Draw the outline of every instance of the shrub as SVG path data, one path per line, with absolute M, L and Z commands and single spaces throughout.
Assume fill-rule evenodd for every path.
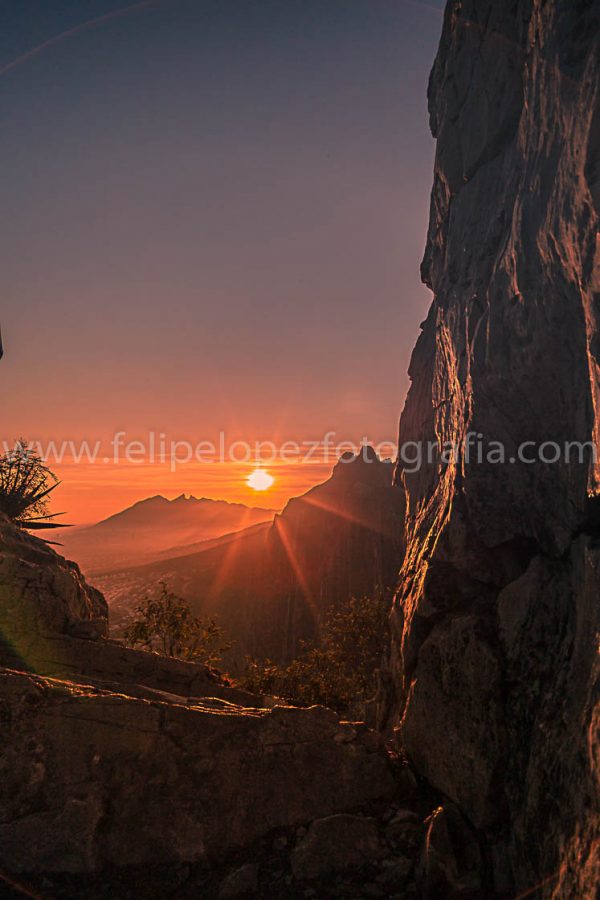
M 51 514 L 48 510 L 49 496 L 60 482 L 29 444 L 22 439 L 16 443 L 14 450 L 8 451 L 0 458 L 0 511 L 19 527 L 34 530 L 50 529 L 67 526 L 49 521 L 62 513 Z
M 207 620 L 194 616 L 187 602 L 181 597 L 169 591 L 165 583 L 161 582 L 159 595 L 155 598 L 147 598 L 136 610 L 138 617 L 125 629 L 124 639 L 131 647 L 140 646 L 166 656 L 198 661 L 208 665 L 216 665 L 221 659 L 223 654 L 231 648 L 232 644 L 225 641 L 225 632 L 213 619 Z
M 246 670 L 239 682 L 241 687 L 259 694 L 273 694 L 300 705 L 321 704 L 344 712 L 354 701 L 372 698 L 376 688 L 376 672 L 379 667 L 387 635 L 390 600 L 385 594 L 371 598 L 353 598 L 343 607 L 330 610 L 324 622 L 319 643 L 305 644 L 300 655 L 287 666 L 279 666 L 269 659 L 263 660 L 247 659 Z

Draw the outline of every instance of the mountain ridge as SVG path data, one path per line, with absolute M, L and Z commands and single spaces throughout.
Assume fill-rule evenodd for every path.
M 80 530 L 96 528 L 119 519 L 124 516 L 158 501 L 161 505 L 166 504 L 172 506 L 179 503 L 214 504 L 234 509 L 251 510 L 275 516 L 277 510 L 266 507 L 249 506 L 243 503 L 218 498 L 198 497 L 194 495 L 183 493 L 171 499 L 161 494 L 157 494 L 137 501 L 130 505 L 102 519 L 95 523 L 82 526 L 76 530 Z
M 273 521 L 276 510 L 208 498 L 200 498 L 183 494 L 170 500 L 160 494 L 143 499 L 95 524 L 63 531 L 57 530 L 57 535 L 63 546 L 63 553 L 74 558 L 87 574 L 94 574 L 116 566 L 129 567 L 149 562 L 170 550 L 212 539 L 264 522 Z
M 246 653 L 286 661 L 296 656 L 302 641 L 317 637 L 321 621 L 329 609 L 355 596 L 365 596 L 393 589 L 402 557 L 403 492 L 392 485 L 393 463 L 380 460 L 372 450 L 357 456 L 350 454 L 337 462 L 329 479 L 290 501 L 271 523 L 261 523 L 201 545 L 196 553 L 187 553 L 183 546 L 178 553 L 139 566 L 98 574 L 94 580 L 107 596 L 111 609 L 111 619 L 118 634 L 131 617 L 136 606 L 162 582 L 186 599 L 197 614 L 215 615 L 236 642 L 238 663 Z

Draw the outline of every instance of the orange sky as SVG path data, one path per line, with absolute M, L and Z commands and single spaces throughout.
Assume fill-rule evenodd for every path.
M 69 523 L 78 525 L 97 521 L 141 499 L 159 493 L 170 499 L 183 493 L 199 497 L 203 496 L 267 508 L 281 509 L 290 497 L 303 493 L 314 484 L 324 481 L 330 474 L 332 466 L 319 463 L 307 464 L 276 464 L 265 467 L 275 478 L 274 486 L 266 491 L 254 491 L 244 483 L 255 466 L 227 463 L 216 463 L 210 466 L 191 464 L 174 473 L 169 468 L 149 465 L 137 466 L 123 464 L 105 467 L 100 464 L 67 465 L 55 467 L 56 474 L 62 479 L 62 484 L 56 489 L 53 500 L 53 509 L 69 510 Z
M 149 461 L 139 446 L 139 462 L 133 462 L 123 458 L 125 451 L 121 448 L 119 461 L 100 452 L 92 463 L 86 457 L 77 462 L 69 457 L 59 464 L 48 460 L 52 470 L 62 481 L 53 494 L 53 510 L 67 511 L 69 521 L 77 525 L 97 521 L 141 499 L 156 494 L 162 494 L 170 499 L 183 493 L 280 510 L 290 497 L 297 496 L 329 477 L 339 455 L 349 450 L 359 451 L 359 444 L 351 441 L 335 444 L 317 447 L 310 442 L 298 448 L 297 456 L 293 444 L 278 445 L 277 458 L 264 457 L 260 466 L 274 478 L 274 484 L 266 490 L 254 490 L 246 484 L 249 475 L 257 469 L 255 452 L 249 462 L 229 462 L 229 445 L 223 462 L 219 457 L 207 457 L 202 463 L 196 460 L 173 462 L 174 456 Z M 383 458 L 394 458 L 394 445 L 390 442 L 383 442 L 376 447 Z M 232 449 L 241 454 L 241 443 Z
M 0 365 L 0 441 L 108 441 L 121 430 L 132 440 L 153 431 L 196 443 L 224 432 L 228 441 L 321 439 L 328 431 L 352 442 L 394 440 L 406 389 L 409 356 L 430 299 L 418 275 L 426 235 L 433 154 L 425 100 L 427 80 L 439 36 L 442 0 L 425 3 L 390 0 L 305 0 L 301 3 L 178 0 L 140 6 L 124 17 L 118 0 L 41 3 L 23 0 L 6 11 L 0 55 L 0 113 L 3 123 L 3 286 L 0 319 L 6 353 Z M 49 463 L 64 482 L 52 498 L 74 523 L 94 521 L 150 494 L 210 496 L 275 507 L 327 477 L 335 461 L 278 464 L 273 489 L 261 495 L 244 486 L 250 467 L 234 463 L 163 465 L 103 463 Z

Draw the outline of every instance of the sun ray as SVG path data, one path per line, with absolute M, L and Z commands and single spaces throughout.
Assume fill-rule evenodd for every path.
M 303 502 L 364 528 L 382 535 L 391 536 L 395 533 L 392 529 L 385 529 L 380 522 L 376 523 L 364 517 L 337 506 L 320 498 L 317 499 L 308 494 L 298 499 Z
M 223 556 L 222 561 L 210 585 L 208 593 L 210 597 L 218 597 L 219 593 L 226 581 L 239 555 L 242 544 L 246 536 L 243 532 L 250 524 L 251 509 L 243 514 L 240 529 L 232 535 Z
M 274 521 L 274 525 L 276 533 L 286 554 L 291 567 L 295 575 L 315 622 L 318 623 L 320 620 L 319 610 L 305 576 L 303 569 L 299 562 L 290 537 L 287 531 L 287 525 L 281 516 L 277 516 Z

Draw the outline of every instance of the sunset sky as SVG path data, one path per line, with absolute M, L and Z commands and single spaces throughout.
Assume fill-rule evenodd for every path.
M 158 0 L 130 5 L 100 0 L 1 0 L 0 107 L 3 129 L 2 329 L 6 354 L 0 365 L 1 438 L 102 443 L 96 463 L 52 465 L 63 480 L 55 502 L 75 522 L 92 522 L 150 494 L 188 493 L 277 507 L 329 473 L 333 461 L 322 454 L 267 467 L 276 480 L 270 489 L 255 493 L 245 482 L 255 464 L 189 461 L 176 467 L 144 460 L 114 462 L 111 441 L 116 431 L 147 444 L 150 431 L 173 441 L 267 441 L 318 441 L 329 431 L 340 440 L 393 441 L 407 386 L 406 366 L 430 297 L 418 278 L 425 238 L 434 147 L 427 123 L 426 87 L 441 28 L 441 0 Z

